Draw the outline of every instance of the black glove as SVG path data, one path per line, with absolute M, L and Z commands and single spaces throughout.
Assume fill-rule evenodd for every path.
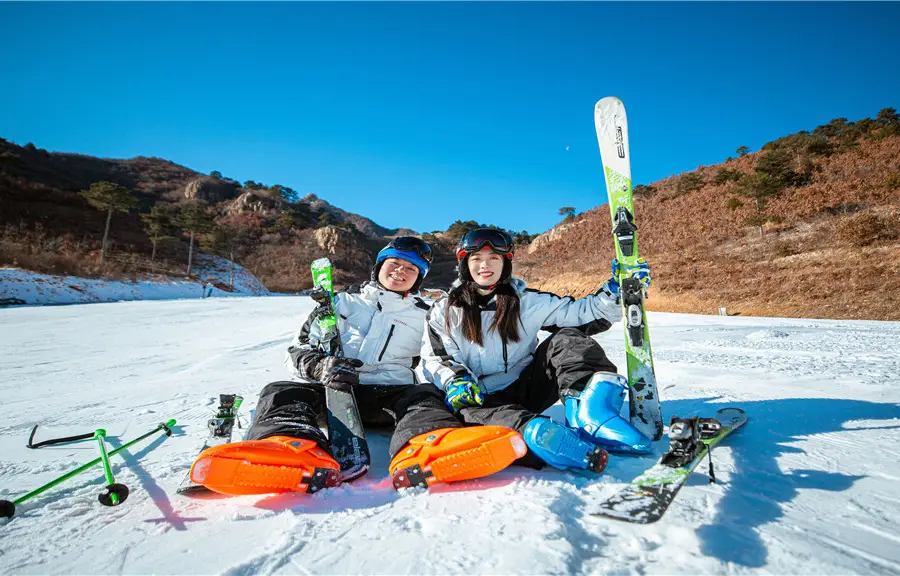
M 316 376 L 317 367 L 321 360 L 326 357 L 325 353 L 318 349 L 307 349 L 291 346 L 288 350 L 294 365 L 300 374 L 312 380 L 319 380 Z
M 328 356 L 317 363 L 317 370 L 318 380 L 328 387 L 339 390 L 347 391 L 359 384 L 359 374 L 357 369 L 363 366 L 363 361 L 353 358 Z

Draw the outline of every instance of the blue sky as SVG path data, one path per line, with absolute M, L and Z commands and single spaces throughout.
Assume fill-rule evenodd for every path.
M 777 137 L 843 117 L 856 121 L 889 106 L 900 108 L 900 4 L 896 3 L 225 3 L 0 3 L 0 137 L 44 148 L 114 158 L 157 155 L 206 174 L 215 169 L 232 178 L 289 186 L 391 227 L 406 226 L 422 231 L 444 229 L 456 219 L 481 221 L 516 230 L 544 231 L 559 221 L 558 208 L 573 205 L 579 213 L 605 202 L 605 192 L 592 118 L 593 105 L 603 95 L 622 97 L 628 110 L 634 183 L 646 183 L 727 158 L 741 144 L 754 149 Z

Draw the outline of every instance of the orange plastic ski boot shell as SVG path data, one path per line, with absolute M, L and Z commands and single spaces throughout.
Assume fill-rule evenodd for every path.
M 221 494 L 232 495 L 247 495 L 296 491 L 297 492 L 313 493 L 327 487 L 340 485 L 340 468 L 337 462 L 312 440 L 280 436 L 274 436 L 260 440 L 245 441 L 213 446 L 201 452 L 190 471 L 191 480 Z
M 441 482 L 451 482 L 484 477 L 505 468 L 527 453 L 527 447 L 522 436 L 510 428 L 498 426 L 476 426 L 463 428 L 443 428 L 414 437 L 392 460 L 390 467 L 394 487 L 398 489 L 413 486 L 428 486 Z

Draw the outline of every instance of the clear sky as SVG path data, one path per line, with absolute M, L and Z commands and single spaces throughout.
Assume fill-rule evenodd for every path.
M 49 149 L 114 158 L 157 155 L 206 174 L 215 169 L 232 178 L 289 186 L 390 227 L 407 226 L 422 231 L 444 229 L 456 219 L 472 219 L 516 230 L 544 231 L 559 221 L 558 208 L 572 205 L 579 213 L 606 201 L 592 117 L 594 102 L 609 94 L 622 98 L 629 114 L 634 183 L 645 183 L 726 159 L 741 144 L 755 150 L 769 140 L 837 118 L 874 117 L 882 107 L 900 107 L 900 3 L 348 3 L 0 3 L 0 137 Z

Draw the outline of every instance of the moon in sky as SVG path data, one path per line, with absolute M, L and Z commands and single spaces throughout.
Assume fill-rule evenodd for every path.
M 568 151 L 570 150 L 570 146 L 566 146 L 565 150 Z

